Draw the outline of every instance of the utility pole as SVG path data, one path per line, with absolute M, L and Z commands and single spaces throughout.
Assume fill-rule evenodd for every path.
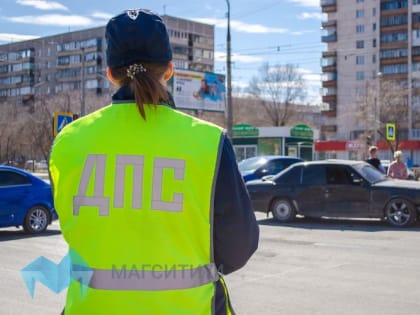
M 231 74 L 231 45 L 230 22 L 230 4 L 229 0 L 226 0 L 228 12 L 227 10 L 227 93 L 226 116 L 226 122 L 228 135 L 232 140 L 232 127 L 233 123 L 232 106 L 232 97 Z
M 81 60 L 82 64 L 81 71 L 81 104 L 80 115 L 82 118 L 85 114 L 85 56 L 84 51 L 85 53 L 85 48 L 83 47 L 81 47 Z

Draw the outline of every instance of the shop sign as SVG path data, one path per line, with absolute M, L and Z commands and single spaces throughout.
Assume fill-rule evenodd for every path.
M 233 125 L 232 132 L 234 138 L 252 137 L 254 138 L 259 136 L 259 129 L 254 126 L 247 124 L 238 124 L 234 126 Z
M 290 131 L 290 136 L 293 137 L 302 138 L 306 138 L 313 139 L 313 131 L 311 128 L 304 124 L 297 124 L 299 125 L 295 125 Z

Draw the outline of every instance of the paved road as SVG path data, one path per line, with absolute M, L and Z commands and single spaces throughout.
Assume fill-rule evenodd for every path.
M 242 270 L 226 277 L 233 304 L 239 315 L 270 314 L 332 314 L 360 314 L 401 315 L 420 314 L 420 225 L 407 229 L 395 229 L 381 222 L 329 221 L 300 219 L 291 224 L 281 225 L 261 214 L 257 214 L 261 231 L 260 245 L 258 251 Z M 0 230 L 0 314 L 39 314 L 48 315 L 59 314 L 65 299 L 65 292 L 56 295 L 37 282 L 35 298 L 31 300 L 18 271 L 38 256 L 43 255 L 58 263 L 66 253 L 66 247 L 59 230 L 58 224 L 54 223 L 45 236 L 35 237 L 28 237 L 20 231 L 13 228 Z

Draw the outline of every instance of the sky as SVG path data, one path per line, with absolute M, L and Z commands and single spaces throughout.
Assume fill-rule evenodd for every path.
M 302 74 L 307 86 L 308 97 L 304 103 L 313 104 L 320 104 L 321 70 L 320 62 L 322 51 L 327 49 L 321 42 L 321 22 L 327 19 L 321 12 L 319 0 L 230 0 L 231 39 L 232 57 L 232 85 L 235 91 L 245 91 L 252 77 L 258 75 L 258 70 L 264 62 L 274 65 L 284 65 L 288 63 L 295 65 Z M 227 0 L 180 0 L 176 1 L 162 0 L 135 1 L 129 0 L 118 1 L 90 0 L 60 0 L 56 1 L 34 0 L 0 0 L 0 44 L 58 34 L 105 25 L 111 17 L 127 9 L 146 8 L 159 13 L 215 25 L 215 72 L 226 74 L 226 60 Z

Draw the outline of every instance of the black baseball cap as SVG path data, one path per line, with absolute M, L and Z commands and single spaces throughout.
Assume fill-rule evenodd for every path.
M 172 60 L 172 49 L 170 44 L 169 37 L 166 27 L 161 18 L 155 13 L 151 11 L 143 9 L 128 10 L 110 19 L 106 26 L 105 36 L 107 45 L 106 53 L 107 65 L 112 68 L 129 65 L 137 61 L 162 62 Z

